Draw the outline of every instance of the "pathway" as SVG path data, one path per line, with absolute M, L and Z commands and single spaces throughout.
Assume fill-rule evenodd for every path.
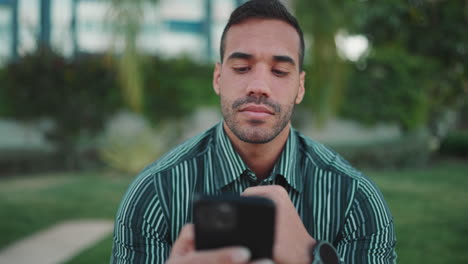
M 80 252 L 96 243 L 111 233 L 113 228 L 113 222 L 106 220 L 77 220 L 63 222 L 13 243 L 5 248 L 0 250 L 0 264 L 24 264 L 28 263 L 43 264 L 54 264 L 63 263 L 80 253 Z

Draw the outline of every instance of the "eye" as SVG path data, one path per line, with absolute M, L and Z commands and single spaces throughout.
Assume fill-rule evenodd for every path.
M 274 75 L 281 77 L 287 76 L 290 73 L 288 72 L 276 69 L 273 69 L 271 70 Z
M 235 72 L 240 73 L 246 73 L 252 68 L 248 67 L 235 67 L 233 68 Z

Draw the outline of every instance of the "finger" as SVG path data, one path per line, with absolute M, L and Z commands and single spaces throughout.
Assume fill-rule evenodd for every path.
M 179 236 L 173 245 L 170 256 L 173 257 L 183 256 L 194 250 L 195 246 L 194 245 L 194 228 L 193 224 L 186 224 L 181 230 Z
M 261 260 L 257 260 L 253 262 L 248 263 L 250 264 L 274 264 L 274 262 L 272 260 L 268 259 L 259 259 Z
M 252 193 L 250 194 L 259 193 L 273 193 L 286 191 L 284 187 L 280 185 L 263 185 L 261 186 L 257 186 L 246 188 L 243 193 Z
M 184 260 L 188 261 L 185 263 L 202 264 L 225 264 L 223 263 L 230 264 L 244 264 L 248 263 L 249 259 L 250 259 L 251 255 L 250 251 L 246 248 L 242 247 L 230 247 L 226 248 L 211 250 L 197 251 L 192 254 L 186 256 Z
M 262 196 L 262 197 L 266 196 L 269 192 L 268 188 L 263 188 L 268 186 L 256 186 L 254 187 L 250 187 L 244 190 L 241 195 L 244 196 Z
M 260 186 L 250 187 L 244 190 L 244 192 L 240 195 L 245 196 L 259 196 L 268 198 L 273 199 L 281 197 L 286 197 L 287 195 L 288 197 L 287 192 L 284 188 L 284 187 L 277 185 L 271 185 L 267 186 Z

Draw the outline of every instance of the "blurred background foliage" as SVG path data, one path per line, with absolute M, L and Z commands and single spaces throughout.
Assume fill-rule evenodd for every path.
M 451 1 L 399 0 L 383 1 L 335 1 L 319 0 L 315 1 L 300 0 L 296 1 L 296 12 L 311 46 L 307 55 L 307 90 L 305 103 L 312 111 L 315 121 L 321 123 L 335 116 L 353 120 L 371 126 L 382 122 L 397 123 L 402 133 L 402 139 L 385 142 L 372 142 L 358 146 L 336 146 L 354 164 L 382 167 L 396 167 L 422 165 L 435 153 L 447 153 L 451 150 L 459 156 L 466 157 L 467 146 L 463 138 L 467 139 L 466 124 L 466 114 L 468 87 L 468 35 L 465 30 L 468 26 L 468 1 L 461 0 Z M 368 49 L 356 60 L 346 59 L 336 51 L 336 35 L 340 32 L 345 35 L 364 35 L 369 43 Z M 453 125 L 450 120 L 454 115 L 459 125 Z
M 467 128 L 462 125 L 466 117 L 468 82 L 467 64 L 468 60 L 468 1 L 460 0 L 363 1 L 295 0 L 291 5 L 303 27 L 308 45 L 305 64 L 307 74 L 305 103 L 299 108 L 308 114 L 298 122 L 324 124 L 331 118 L 345 118 L 370 126 L 384 122 L 397 124 L 403 135 L 401 139 L 390 142 L 373 142 L 359 146 L 338 146 L 351 161 L 366 165 L 399 167 L 411 153 L 424 153 L 422 161 L 413 164 L 421 164 L 444 144 L 444 151 L 451 151 L 455 139 L 462 149 L 466 149 Z M 211 89 L 213 62 L 194 61 L 186 57 L 164 59 L 158 56 L 140 53 L 135 42 L 142 26 L 142 10 L 148 1 L 112 0 L 113 10 L 108 15 L 115 32 L 116 43 L 123 43 L 123 52 L 110 51 L 106 54 L 83 54 L 68 58 L 47 47 L 42 47 L 0 68 L 0 113 L 2 117 L 32 123 L 44 119 L 51 119 L 54 125 L 47 133 L 47 138 L 55 144 L 57 161 L 72 169 L 81 167 L 80 160 L 87 157 L 112 165 L 117 160 L 125 161 L 124 157 L 137 154 L 125 153 L 125 147 L 115 153 L 122 156 L 118 158 L 106 151 L 104 157 L 98 153 L 102 143 L 99 139 L 108 121 L 119 112 L 128 111 L 142 115 L 147 122 L 149 129 L 162 129 L 170 120 L 182 120 L 202 106 L 218 107 L 218 99 Z M 367 50 L 358 59 L 350 60 L 337 51 L 337 34 L 365 36 L 369 43 Z M 390 151 L 383 157 L 377 153 L 394 145 L 396 151 Z M 456 154 L 466 158 L 465 152 L 457 150 Z M 148 153 L 162 153 L 163 147 Z M 451 143 L 442 143 L 450 135 Z M 453 115 L 457 122 L 447 121 Z M 148 160 L 146 153 L 140 159 Z M 159 1 L 150 1 L 153 5 Z
M 364 68 L 355 67 L 350 79 L 348 92 L 353 102 L 360 96 L 375 95 L 367 100 L 368 104 L 356 104 L 343 107 L 343 112 L 366 122 L 374 122 L 379 119 L 397 121 L 404 131 L 438 123 L 448 109 L 458 111 L 466 104 L 468 88 L 468 36 L 465 31 L 468 26 L 468 1 L 425 1 L 421 0 L 405 1 L 392 0 L 384 3 L 373 1 L 360 2 L 357 15 L 353 17 L 355 28 L 350 30 L 366 35 L 371 44 L 371 51 L 368 57 L 358 62 Z
M 140 73 L 144 77 L 143 86 L 132 86 L 145 92 L 141 99 L 141 108 L 137 111 L 133 103 L 125 99 L 128 91 L 121 91 L 127 83 L 118 82 L 121 64 L 120 59 L 109 55 L 91 55 L 69 60 L 49 49 L 41 49 L 6 66 L 2 71 L 0 82 L 4 88 L 2 91 L 5 101 L 2 108 L 3 117 L 10 118 L 26 122 L 34 122 L 44 118 L 51 119 L 55 126 L 46 136 L 57 145 L 56 163 L 68 162 L 64 166 L 73 169 L 80 168 L 80 160 L 85 159 L 88 153 L 78 153 L 83 136 L 90 138 L 96 137 L 102 132 L 107 120 L 122 110 L 137 112 L 150 122 L 149 128 L 154 127 L 162 128 L 167 121 L 182 118 L 186 115 L 192 113 L 195 108 L 205 105 L 215 105 L 218 99 L 210 87 L 213 65 L 201 65 L 186 58 L 167 59 L 151 56 L 142 57 L 140 67 L 145 70 Z M 127 162 L 126 158 L 132 154 L 125 151 L 131 148 L 124 148 L 114 154 L 121 155 L 122 164 Z M 135 158 L 149 161 L 146 153 L 142 153 Z M 140 163 L 140 168 L 129 165 L 135 173 L 144 165 Z M 116 164 L 115 160 L 105 160 L 112 164 Z M 105 151 L 105 157 L 110 157 L 109 151 Z M 153 160 L 157 156 L 152 155 L 148 157 Z M 99 142 L 92 141 L 97 148 Z M 121 164 L 116 167 L 120 169 L 125 166 Z M 112 150 L 117 146 L 109 146 Z
M 309 83 L 311 106 L 321 118 L 326 118 L 336 113 L 346 117 L 370 124 L 382 121 L 396 121 L 405 132 L 426 126 L 440 118 L 446 110 L 460 110 L 466 103 L 468 84 L 468 36 L 465 31 L 468 26 L 468 2 L 463 0 L 449 1 L 426 1 L 422 0 L 404 1 L 400 0 L 384 1 L 312 1 L 298 0 L 297 5 L 297 13 L 306 33 L 311 36 L 310 63 L 307 69 Z M 362 34 L 368 39 L 370 45 L 368 54 L 353 62 L 341 59 L 335 49 L 335 35 L 340 29 L 350 34 Z
M 54 126 L 46 133 L 46 138 L 53 142 L 57 148 L 55 158 L 57 163 L 62 163 L 66 167 L 74 167 L 79 160 L 77 149 L 80 136 L 94 136 L 101 130 L 106 120 L 118 107 L 122 106 L 122 97 L 117 86 L 117 73 L 112 64 L 112 59 L 97 55 L 80 57 L 73 60 L 68 60 L 47 48 L 43 47 L 38 49 L 35 53 L 26 55 L 20 59 L 9 64 L 3 69 L 4 73 L 1 80 L 4 96 L 8 99 L 4 103 L 4 117 L 18 120 L 29 123 L 34 123 L 42 119 L 46 118 L 52 121 Z

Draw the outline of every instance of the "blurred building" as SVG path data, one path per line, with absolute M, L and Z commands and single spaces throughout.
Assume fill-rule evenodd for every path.
M 116 23 L 116 10 L 112 5 L 112 0 L 0 0 L 0 65 L 9 60 L 33 51 L 37 48 L 38 43 L 44 43 L 65 56 L 72 56 L 82 53 L 100 53 L 108 51 L 119 52 L 123 47 L 123 40 L 122 35 L 117 34 L 118 29 Z M 137 47 L 141 52 L 169 57 L 182 55 L 186 55 L 200 61 L 212 61 L 218 59 L 218 51 L 220 36 L 231 12 L 234 8 L 248 0 L 139 0 L 142 4 L 140 19 L 140 32 L 137 37 Z M 367 39 L 362 35 L 352 36 L 338 32 L 336 42 L 340 54 L 350 60 L 356 61 L 367 50 L 368 44 Z M 294 0 L 282 0 L 290 9 Z M 131 0 L 125 0 L 131 4 Z
M 122 40 L 116 33 L 116 27 L 112 20 L 114 10 L 110 0 L 0 0 L 0 64 L 29 52 L 35 51 L 39 42 L 50 46 L 55 50 L 67 56 L 71 56 L 82 53 L 98 53 L 110 50 L 119 51 L 122 47 Z M 141 25 L 137 40 L 137 45 L 140 51 L 152 54 L 159 54 L 163 56 L 174 56 L 185 54 L 198 60 L 213 60 L 217 58 L 219 37 L 231 11 L 246 0 L 167 0 L 151 1 L 144 1 L 140 21 Z

